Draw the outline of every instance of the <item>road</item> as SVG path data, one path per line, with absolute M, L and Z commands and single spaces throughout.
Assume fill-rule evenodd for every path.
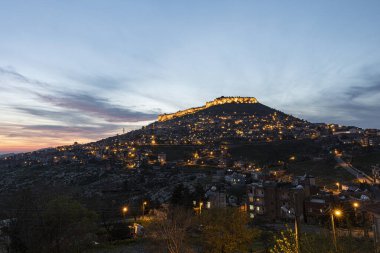
M 354 227 L 356 228 L 347 229 L 341 228 L 336 228 L 336 232 L 338 236 L 349 236 L 351 232 L 351 236 L 357 238 L 362 238 L 366 236 L 364 230 L 361 228 Z M 327 234 L 332 232 L 328 229 L 317 225 L 312 225 L 300 223 L 300 229 L 301 233 L 310 233 Z M 265 227 L 267 227 L 271 229 L 279 231 L 283 231 L 289 228 L 293 229 L 294 224 L 275 223 L 273 224 L 266 224 Z M 373 238 L 373 231 L 369 230 L 371 231 L 368 231 L 368 236 L 369 238 Z
M 354 176 L 361 182 L 371 184 L 374 182 L 373 178 L 366 174 L 362 171 L 354 167 L 349 163 L 345 162 L 340 156 L 335 156 L 335 159 L 338 163 L 338 165 L 345 169 Z

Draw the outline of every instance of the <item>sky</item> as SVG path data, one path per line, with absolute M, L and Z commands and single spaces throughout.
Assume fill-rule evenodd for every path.
M 168 113 L 203 104 L 220 96 L 254 96 L 263 104 L 310 121 L 353 125 L 365 128 L 380 128 L 380 0 L 354 1 L 347 0 L 325 1 L 226 1 L 220 0 L 198 1 L 116 1 L 78 0 L 56 1 L 35 1 L 1 0 L 0 23 L 0 153 L 29 151 L 41 148 L 97 140 L 143 126 L 155 120 L 160 113 Z

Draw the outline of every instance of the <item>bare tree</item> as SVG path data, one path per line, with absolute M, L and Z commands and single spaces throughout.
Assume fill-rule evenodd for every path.
M 166 248 L 169 253 L 181 253 L 192 252 L 192 251 L 188 243 L 188 231 L 192 225 L 193 215 L 191 211 L 178 207 L 173 207 L 173 208 L 164 210 L 156 213 L 156 221 L 151 224 L 148 229 L 148 236 L 153 242 L 154 252 L 159 252 L 157 248 Z
M 222 253 L 249 252 L 254 242 L 259 236 L 259 232 L 257 229 L 253 229 L 248 226 L 248 218 L 246 214 L 241 212 L 237 209 L 231 208 L 227 208 L 223 209 L 214 209 L 202 212 L 201 221 L 202 225 L 201 242 L 203 245 L 204 252 L 211 253 Z

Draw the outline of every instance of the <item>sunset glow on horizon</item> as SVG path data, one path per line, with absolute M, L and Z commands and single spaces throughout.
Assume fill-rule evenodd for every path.
M 60 140 L 55 141 L 55 142 L 49 139 L 45 141 L 41 141 L 41 139 L 39 138 L 29 138 L 27 141 L 23 140 L 19 140 L 19 142 L 15 141 L 5 142 L 1 142 L 0 145 L 0 154 L 3 153 L 11 153 L 28 152 L 46 148 L 61 146 L 67 145 L 71 145 L 75 142 L 73 141 L 68 141 L 60 139 Z M 90 139 L 78 139 L 80 140 L 76 140 L 76 142 L 81 143 L 87 143 L 93 141 Z

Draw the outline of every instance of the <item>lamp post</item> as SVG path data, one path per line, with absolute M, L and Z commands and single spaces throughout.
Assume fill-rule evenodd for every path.
M 299 225 L 297 219 L 299 218 L 295 217 L 295 233 L 296 249 L 296 253 L 299 253 L 299 248 L 300 250 L 299 243 Z
M 147 205 L 147 201 L 144 201 L 142 207 L 142 214 L 144 220 L 145 212 L 145 206 Z
M 333 236 L 333 240 L 335 249 L 337 252 L 337 242 L 335 226 L 334 215 L 337 217 L 343 216 L 342 215 L 342 211 L 339 209 L 333 209 L 335 210 L 331 210 L 331 220 Z
M 123 218 L 126 223 L 126 214 L 128 211 L 128 207 L 126 206 L 125 205 L 122 209 Z
M 199 214 L 201 215 L 202 210 L 203 202 L 199 202 Z
M 356 211 L 359 206 L 360 206 L 358 202 L 354 202 L 353 205 L 355 213 L 356 215 Z
M 296 253 L 299 253 L 300 251 L 299 239 L 300 233 L 299 221 L 297 201 L 297 193 L 296 191 L 293 195 L 294 201 L 294 208 L 295 214 L 294 212 L 295 220 L 294 229 L 295 233 L 296 251 Z
M 353 205 L 355 217 L 355 224 L 357 221 L 357 208 L 361 207 L 359 206 L 361 205 L 357 202 L 355 202 L 351 205 Z

